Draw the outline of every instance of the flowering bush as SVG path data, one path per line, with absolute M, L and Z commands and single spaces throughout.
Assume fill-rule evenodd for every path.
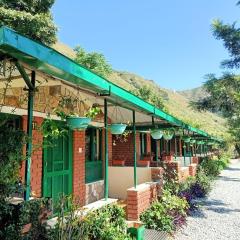
M 166 190 L 163 190 L 163 194 L 161 198 L 157 201 L 152 204 L 151 207 L 141 214 L 140 218 L 143 222 L 146 227 L 146 228 L 153 229 L 161 231 L 171 232 L 175 230 L 185 224 L 186 220 L 187 213 L 189 206 L 186 200 L 175 195 L 171 194 L 171 192 Z

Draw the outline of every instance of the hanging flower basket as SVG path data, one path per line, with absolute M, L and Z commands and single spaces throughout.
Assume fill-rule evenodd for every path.
M 173 134 L 163 134 L 163 138 L 168 141 L 172 139 L 173 138 Z
M 67 116 L 66 121 L 67 121 L 67 125 L 71 128 L 69 129 L 76 130 L 81 130 L 86 129 L 91 121 L 91 118 L 87 117 L 71 116 Z
M 158 140 L 162 138 L 163 134 L 161 130 L 155 129 L 153 131 L 152 129 L 150 133 L 152 138 L 156 140 Z
M 202 141 L 197 141 L 197 143 L 196 141 L 197 145 L 203 145 L 205 143 Z
M 214 142 L 208 142 L 207 145 L 212 146 L 210 145 L 214 145 Z
M 163 133 L 163 138 L 168 141 L 172 139 L 174 134 L 174 131 L 171 129 L 167 130 L 164 130 Z
M 196 140 L 195 139 L 191 139 L 190 142 L 190 144 L 192 144 L 196 143 Z
M 119 135 L 123 134 L 123 133 L 125 130 L 127 126 L 127 124 L 117 123 L 113 124 L 111 124 L 110 129 L 111 133 L 114 135 Z
M 189 143 L 191 141 L 191 137 L 187 136 L 182 136 L 182 140 L 186 143 Z

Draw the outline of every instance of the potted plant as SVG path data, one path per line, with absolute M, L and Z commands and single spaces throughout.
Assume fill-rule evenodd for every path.
M 71 114 L 66 116 L 66 121 L 68 126 L 72 129 L 82 130 L 87 128 L 89 124 L 92 120 L 93 119 L 100 113 L 100 108 L 98 107 L 92 107 L 88 109 L 88 110 L 84 116 L 80 116 L 77 114 Z
M 204 143 L 204 141 L 197 141 L 196 144 L 199 145 L 203 145 Z
M 119 135 L 123 134 L 127 126 L 127 124 L 119 123 L 114 123 L 110 125 L 110 130 L 113 135 Z
M 182 140 L 186 143 L 189 143 L 191 141 L 191 137 L 187 136 L 182 136 Z
M 168 141 L 172 139 L 174 134 L 174 131 L 171 129 L 167 130 L 164 130 L 163 133 L 163 138 Z
M 157 129 L 154 129 L 150 131 L 151 137 L 156 140 L 158 140 L 162 138 L 163 134 L 161 130 Z

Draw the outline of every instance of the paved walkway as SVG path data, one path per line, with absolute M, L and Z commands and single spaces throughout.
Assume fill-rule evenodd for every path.
M 187 222 L 187 226 L 182 229 L 175 237 L 176 240 L 240 240 L 240 161 L 236 160 L 233 160 L 229 167 L 221 173 L 221 174 L 214 184 L 213 189 L 210 194 L 208 198 L 202 202 L 203 206 L 201 207 L 200 211 L 196 212 L 193 216 L 189 217 Z

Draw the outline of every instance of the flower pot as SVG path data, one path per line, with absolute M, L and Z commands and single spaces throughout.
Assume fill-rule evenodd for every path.
M 183 136 L 182 139 L 185 143 L 189 143 L 191 140 L 191 138 L 187 136 Z
M 125 164 L 125 160 L 112 160 L 112 165 L 115 166 L 124 166 Z
M 173 138 L 173 134 L 163 134 L 163 138 L 168 141 L 172 139 Z
M 193 144 L 197 141 L 195 139 L 191 139 L 190 142 L 192 144 Z
M 137 163 L 138 166 L 141 167 L 149 167 L 150 165 L 150 160 L 138 160 Z
M 69 116 L 66 118 L 67 124 L 70 128 L 71 129 L 77 129 L 79 130 L 86 129 L 91 121 L 91 118 L 85 117 L 71 116 Z
M 163 135 L 162 133 L 163 132 L 157 129 L 153 130 L 152 129 L 150 133 L 152 138 L 156 140 L 161 139 Z
M 197 145 L 203 145 L 205 143 L 202 141 L 197 141 L 197 143 L 196 141 Z
M 111 124 L 110 129 L 112 134 L 115 135 L 121 135 L 125 130 L 127 126 L 127 124 L 117 123 L 113 124 Z
M 144 238 L 144 233 L 145 229 L 144 225 L 143 225 L 140 223 L 134 222 L 130 225 L 133 225 L 129 227 L 127 231 L 130 235 L 132 237 L 137 240 L 143 240 Z

